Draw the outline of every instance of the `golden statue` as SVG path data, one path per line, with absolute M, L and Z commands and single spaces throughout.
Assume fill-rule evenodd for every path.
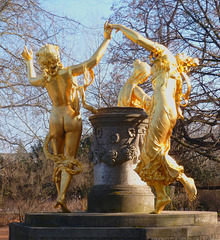
M 151 67 L 148 64 L 137 59 L 138 60 L 135 60 L 133 64 L 134 66 L 134 70 L 131 76 L 122 88 L 119 93 L 118 100 L 118 106 L 121 107 L 137 107 L 144 108 L 146 111 L 150 106 L 150 102 L 151 98 L 137 85 L 146 81 L 150 75 L 151 71 Z
M 143 80 L 137 78 L 135 83 L 133 82 L 134 78 L 132 76 L 127 82 L 119 95 L 119 105 L 132 106 L 131 103 L 138 103 L 137 106 L 144 108 L 149 116 L 149 125 L 145 137 L 141 153 L 141 159 L 135 170 L 144 182 L 155 188 L 157 198 L 155 209 L 152 213 L 160 213 L 171 200 L 166 192 L 165 187 L 176 180 L 180 181 L 183 185 L 191 201 L 195 199 L 197 194 L 197 190 L 193 179 L 185 176 L 183 167 L 178 165 L 174 159 L 168 154 L 170 147 L 170 136 L 178 118 L 183 118 L 180 106 L 186 106 L 191 89 L 190 80 L 186 74 L 190 69 L 190 67 L 198 65 L 198 59 L 194 59 L 178 53 L 176 57 L 164 46 L 147 39 L 138 33 L 121 25 L 115 24 L 108 24 L 108 28 L 119 30 L 132 41 L 136 43 L 151 52 L 150 59 L 152 64 L 151 73 L 151 80 L 153 87 L 153 95 L 151 99 L 142 91 L 136 94 L 138 87 L 136 83 Z M 188 88 L 185 94 L 182 93 L 182 88 L 183 80 L 185 80 Z M 180 103 L 185 100 L 185 104 Z M 140 102 L 142 98 L 144 102 Z
M 59 50 L 58 46 L 50 45 L 43 46 L 36 55 L 43 72 L 41 76 L 37 77 L 34 69 L 33 60 L 33 55 L 32 50 L 28 51 L 26 47 L 22 53 L 27 65 L 28 77 L 31 85 L 45 87 L 49 95 L 53 105 L 50 117 L 49 132 L 44 143 L 44 152 L 47 158 L 52 159 L 55 163 L 55 167 L 53 179 L 56 185 L 58 196 L 55 208 L 61 207 L 62 212 L 70 212 L 66 204 L 66 194 L 73 175 L 78 174 L 82 171 L 82 164 L 76 159 L 78 152 L 82 130 L 82 122 L 79 110 L 79 95 L 80 93 L 83 106 L 94 113 L 97 113 L 96 109 L 86 103 L 85 98 L 85 92 L 88 86 L 92 83 L 94 76 L 92 69 L 98 64 L 105 52 L 110 41 L 111 35 L 111 29 L 107 28 L 107 21 L 104 27 L 104 40 L 100 46 L 90 59 L 82 63 L 64 68 L 60 60 Z M 79 86 L 75 78 L 84 73 L 84 86 Z M 48 145 L 51 140 L 53 155 L 48 150 Z M 91 77 L 91 81 L 89 84 L 89 72 Z

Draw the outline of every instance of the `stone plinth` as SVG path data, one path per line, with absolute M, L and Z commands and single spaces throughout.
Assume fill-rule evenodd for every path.
M 10 224 L 10 240 L 44 240 L 48 239 L 59 240 L 65 239 L 66 240 L 138 240 L 220 240 L 220 223 L 217 222 L 217 213 L 213 212 L 195 212 L 173 211 L 165 211 L 160 214 L 156 215 L 141 213 L 138 214 L 134 213 L 64 213 L 38 213 L 26 214 L 24 223 L 14 223 Z
M 134 170 L 138 161 L 148 121 L 147 119 L 147 115 L 141 108 L 119 107 L 113 107 L 111 108 L 107 108 L 99 109 L 97 114 L 91 117 L 90 120 L 93 126 L 93 136 L 92 145 L 90 153 L 90 158 L 94 165 L 94 186 L 91 190 L 88 199 L 88 211 L 92 212 L 151 212 L 154 208 L 154 196 L 149 188 L 140 178 Z

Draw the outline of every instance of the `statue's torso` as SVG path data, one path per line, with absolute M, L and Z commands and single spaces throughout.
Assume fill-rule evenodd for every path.
M 46 85 L 46 88 L 51 99 L 52 103 L 54 107 L 58 106 L 62 106 L 62 105 L 66 106 L 70 104 L 70 91 L 72 86 L 70 78 L 67 72 L 62 70 L 58 74 L 54 76 L 50 76 Z

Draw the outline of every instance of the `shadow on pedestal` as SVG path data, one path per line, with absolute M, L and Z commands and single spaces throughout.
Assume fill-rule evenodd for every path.
M 125 212 L 136 212 L 134 213 L 144 212 L 148 213 L 153 210 L 154 206 L 153 204 L 154 198 L 150 189 L 148 186 L 132 185 L 95 185 L 92 189 L 89 195 L 88 200 L 88 212 L 104 213 Z

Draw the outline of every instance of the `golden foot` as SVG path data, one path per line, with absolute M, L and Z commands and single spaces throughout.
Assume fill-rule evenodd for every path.
M 65 202 L 66 201 L 58 200 L 57 201 L 57 202 L 55 206 L 54 207 L 55 209 L 59 207 L 61 207 L 63 213 L 70 213 L 71 212 L 68 208 Z
M 168 197 L 166 197 L 160 200 L 159 198 L 156 203 L 156 207 L 155 210 L 150 213 L 151 214 L 158 214 L 162 212 L 165 206 L 171 202 L 171 199 Z
M 188 178 L 187 181 L 187 185 L 186 183 L 185 188 L 188 194 L 189 198 L 190 201 L 194 201 L 195 200 L 197 195 L 197 191 L 194 180 L 192 178 Z
M 60 208 L 60 204 L 56 203 L 56 205 L 54 205 L 54 207 L 56 210 L 59 206 Z

